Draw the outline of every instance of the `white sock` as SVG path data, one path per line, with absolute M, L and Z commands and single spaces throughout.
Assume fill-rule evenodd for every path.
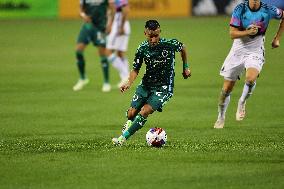
M 225 119 L 225 114 L 230 101 L 230 93 L 231 92 L 227 93 L 222 90 L 220 96 L 218 107 L 218 120 L 223 119 Z
M 123 68 L 123 79 L 127 79 L 129 75 L 129 68 L 128 59 L 127 58 L 123 58 L 122 60 L 124 65 Z
M 256 86 L 256 82 L 252 83 L 254 84 L 249 83 L 245 83 L 244 86 L 242 94 L 239 101 L 240 101 L 240 103 L 244 104 L 247 99 L 252 95 L 252 93 Z
M 122 58 L 117 57 L 114 53 L 112 54 L 108 57 L 109 62 L 111 62 L 113 67 L 119 72 L 119 75 L 121 79 L 124 79 L 125 77 L 125 73 L 124 68 L 125 70 L 124 62 L 120 59 Z

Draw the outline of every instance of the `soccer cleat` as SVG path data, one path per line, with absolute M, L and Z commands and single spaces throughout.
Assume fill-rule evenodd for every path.
M 245 113 L 245 108 L 246 102 L 242 103 L 239 101 L 237 110 L 236 115 L 236 120 L 238 121 L 242 121 L 245 117 L 246 111 Z
M 89 80 L 87 79 L 79 79 L 77 83 L 73 86 L 73 90 L 75 91 L 79 91 L 79 90 L 83 89 L 83 87 L 89 83 Z
M 132 122 L 131 120 L 128 120 L 124 125 L 122 128 L 122 134 L 126 131 L 127 131 L 130 126 L 131 126 Z
M 110 92 L 111 90 L 111 85 L 108 83 L 104 83 L 102 88 L 102 92 Z
M 214 128 L 219 129 L 223 128 L 225 123 L 225 119 L 219 119 L 215 122 L 214 127 Z
M 121 136 L 117 138 L 114 138 L 112 139 L 112 143 L 117 146 L 122 146 L 125 141 L 126 141 L 125 137 Z

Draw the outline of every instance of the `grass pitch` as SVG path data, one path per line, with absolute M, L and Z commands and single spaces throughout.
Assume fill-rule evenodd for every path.
M 228 34 L 229 17 L 216 17 L 218 18 L 160 19 L 163 37 L 176 38 L 185 43 L 188 49 L 192 72 L 192 78 L 183 81 L 181 74 L 181 58 L 177 55 L 175 92 L 173 98 L 165 107 L 163 113 L 154 113 L 148 120 L 144 128 L 137 133 L 122 148 L 111 145 L 111 138 L 120 134 L 121 128 L 125 121 L 125 111 L 129 106 L 135 87 L 143 75 L 142 71 L 134 86 L 124 95 L 115 89 L 106 94 L 101 92 L 102 74 L 96 49 L 90 45 L 86 51 L 87 73 L 91 82 L 81 92 L 73 92 L 72 87 L 78 78 L 74 51 L 76 39 L 81 23 L 80 21 L 36 20 L 0 20 L 0 56 L 1 60 L 0 77 L 0 188 L 63 189 L 78 188 L 177 188 L 210 188 L 227 189 L 248 188 L 263 189 L 284 187 L 284 119 L 283 82 L 284 58 L 283 47 L 272 51 L 269 45 L 279 23 L 273 20 L 267 33 L 266 54 L 266 63 L 260 77 L 254 94 L 249 100 L 247 106 L 247 117 L 242 123 L 234 120 L 237 102 L 243 86 L 243 79 L 236 85 L 227 114 L 225 128 L 220 130 L 212 129 L 217 115 L 217 100 L 223 80 L 219 75 L 219 70 L 231 46 L 231 41 Z M 148 129 L 155 126 L 162 127 L 167 131 L 169 141 L 164 148 L 157 149 L 146 146 L 145 135 Z M 132 32 L 128 55 L 131 64 L 136 49 L 144 37 L 143 32 L 144 20 L 131 20 Z M 111 83 L 115 86 L 118 81 L 118 74 L 111 68 Z

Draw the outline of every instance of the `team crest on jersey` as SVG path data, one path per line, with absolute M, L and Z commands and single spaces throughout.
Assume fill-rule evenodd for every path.
M 133 100 L 133 101 L 137 101 L 139 97 L 135 94 L 134 93 Z
M 162 56 L 165 57 L 169 56 L 168 55 L 168 51 L 167 50 L 163 50 L 162 52 Z

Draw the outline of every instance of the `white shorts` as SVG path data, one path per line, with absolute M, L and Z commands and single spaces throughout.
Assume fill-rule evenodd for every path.
M 116 15 L 113 22 L 110 34 L 107 37 L 107 42 L 106 47 L 107 49 L 116 50 L 124 52 L 126 52 L 128 48 L 129 37 L 130 33 L 130 25 L 129 21 L 126 21 L 124 25 L 124 30 L 125 34 L 123 35 L 118 35 L 118 29 L 120 25 L 121 22 L 120 15 Z
M 249 68 L 254 68 L 261 72 L 263 65 L 265 61 L 263 53 L 257 53 L 253 52 L 249 53 L 236 53 L 233 51 L 231 51 L 226 58 L 223 65 L 222 66 L 220 71 L 220 75 L 224 77 L 227 80 L 231 81 L 235 81 L 240 78 L 241 75 L 243 71 Z

